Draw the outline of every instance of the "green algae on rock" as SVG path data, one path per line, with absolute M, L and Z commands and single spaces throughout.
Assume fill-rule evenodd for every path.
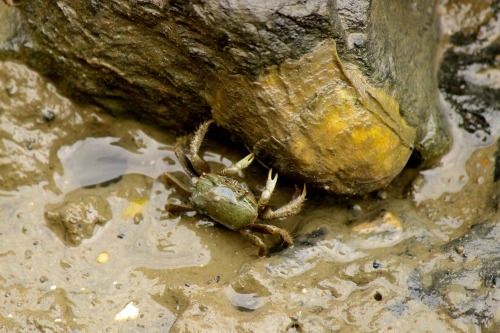
M 217 123 L 230 130 L 254 152 L 258 158 L 287 175 L 332 192 L 344 194 L 361 194 L 385 187 L 403 168 L 411 155 L 416 131 L 406 123 L 399 113 L 399 105 L 390 95 L 368 83 L 356 65 L 342 62 L 337 55 L 335 42 L 327 39 L 310 53 L 297 60 L 291 60 L 265 70 L 253 81 L 241 75 L 231 75 L 220 71 L 208 82 L 206 97 L 212 107 L 212 114 Z

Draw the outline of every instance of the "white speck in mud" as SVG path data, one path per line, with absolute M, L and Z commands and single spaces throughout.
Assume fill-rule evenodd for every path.
M 137 318 L 139 311 L 139 309 L 133 305 L 133 302 L 129 302 L 124 309 L 117 314 L 116 313 L 115 320 L 120 321 L 126 320 L 133 319 Z

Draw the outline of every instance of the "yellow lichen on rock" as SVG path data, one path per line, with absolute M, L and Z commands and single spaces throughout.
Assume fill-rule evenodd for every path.
M 343 64 L 337 54 L 334 40 L 329 40 L 320 44 L 312 52 L 298 60 L 291 60 L 265 70 L 252 82 L 246 77 L 219 72 L 207 85 L 207 99 L 213 108 L 212 113 L 218 123 L 235 134 L 265 163 L 283 173 L 316 186 L 338 193 L 351 194 L 365 193 L 385 186 L 401 171 L 410 156 L 416 131 L 407 125 L 399 113 L 398 103 L 383 91 L 368 84 L 361 72 L 353 64 Z

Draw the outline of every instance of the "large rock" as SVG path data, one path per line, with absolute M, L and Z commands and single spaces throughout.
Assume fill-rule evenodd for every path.
M 209 100 L 215 120 L 241 137 L 258 157 L 272 166 L 304 181 L 338 193 L 358 194 L 375 190 L 385 185 L 403 169 L 413 149 L 415 132 L 400 116 L 397 102 L 383 91 L 370 85 L 355 65 L 342 63 L 337 55 L 334 41 L 326 40 L 309 54 L 297 61 L 289 61 L 263 72 L 254 82 L 240 75 L 228 75 L 220 72 L 207 84 Z
M 51 2 L 27 1 L 18 7 L 20 16 L 10 12 L 13 33 L 4 38 L 0 56 L 22 58 L 34 68 L 52 78 L 66 93 L 103 106 L 114 113 L 131 113 L 139 117 L 151 119 L 171 128 L 192 128 L 203 119 L 210 118 L 210 107 L 215 119 L 253 150 L 264 163 L 298 179 L 338 193 L 362 193 L 385 186 L 404 166 L 414 146 L 425 160 L 440 154 L 449 142 L 446 127 L 438 111 L 435 60 L 437 41 L 433 31 L 435 17 L 433 0 L 409 2 L 391 0 L 326 2 L 322 1 L 162 1 L 158 0 L 140 1 L 79 2 L 60 0 Z M 339 133 L 325 122 L 344 105 L 349 105 Z M 332 71 L 321 66 L 334 63 L 354 74 L 331 77 Z M 342 96 L 349 90 L 349 97 L 331 108 L 339 89 Z M 282 106 L 286 107 L 286 117 L 276 117 Z M 352 130 L 359 130 L 364 133 L 345 139 Z M 314 136 L 321 131 L 318 144 Z

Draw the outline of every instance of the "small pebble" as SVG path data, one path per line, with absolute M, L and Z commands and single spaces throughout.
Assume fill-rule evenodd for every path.
M 383 211 L 373 220 L 361 223 L 352 227 L 352 231 L 361 234 L 368 234 L 385 232 L 392 231 L 390 232 L 403 231 L 403 226 L 402 221 L 395 215 L 391 212 L 387 211 Z
M 464 246 L 460 245 L 458 245 L 455 247 L 455 251 L 459 254 L 463 254 L 464 250 Z
M 100 254 L 99 255 L 97 259 L 98 263 L 106 263 L 109 259 L 109 254 L 107 252 L 103 252 Z
M 55 113 L 52 111 L 45 111 L 47 112 L 43 112 L 43 117 L 46 122 L 50 122 L 54 120 L 55 118 Z
M 387 199 L 388 195 L 388 193 L 386 191 L 382 190 L 380 191 L 378 191 L 377 194 L 378 199 L 383 200 Z
M 29 139 L 25 141 L 26 149 L 28 150 L 32 150 L 33 148 L 33 144 L 34 146 L 35 140 L 33 139 Z
M 25 259 L 29 259 L 28 260 L 32 258 L 33 254 L 31 250 L 26 250 L 25 253 Z
M 16 94 L 18 90 L 17 86 L 12 82 L 9 82 L 6 86 L 6 91 L 8 95 L 12 97 L 12 96 Z
M 354 217 L 359 216 L 361 214 L 362 210 L 361 206 L 357 204 L 356 204 L 352 206 L 351 213 Z
M 116 313 L 115 320 L 120 321 L 133 319 L 137 318 L 139 313 L 139 309 L 135 306 L 134 306 L 133 302 L 129 302 L 124 309 L 117 314 Z

